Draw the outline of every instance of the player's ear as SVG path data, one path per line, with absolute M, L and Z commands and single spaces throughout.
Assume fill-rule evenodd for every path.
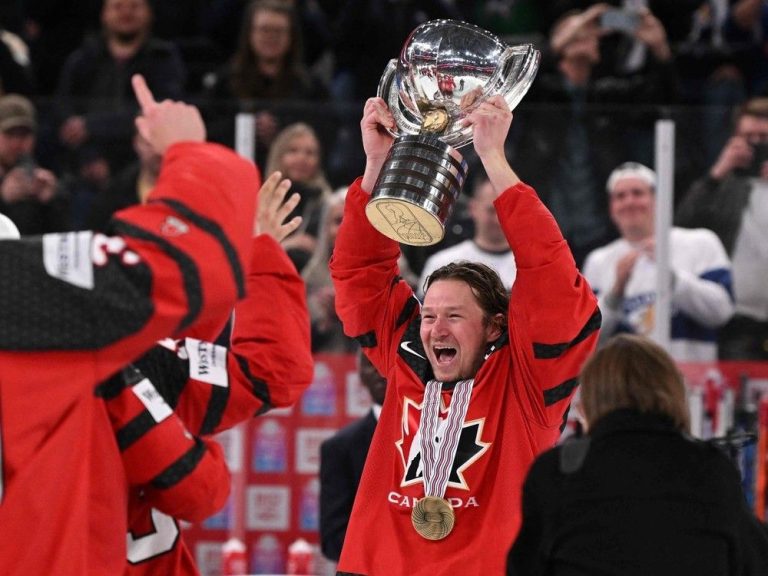
M 491 317 L 487 327 L 486 341 L 491 342 L 497 339 L 501 335 L 502 331 L 503 324 L 504 318 L 503 314 L 498 313 Z

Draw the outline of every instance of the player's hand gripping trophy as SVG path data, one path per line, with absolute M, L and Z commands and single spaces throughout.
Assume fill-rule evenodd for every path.
M 399 59 L 390 61 L 379 83 L 378 95 L 386 101 L 394 117 L 396 128 L 390 131 L 395 138 L 365 211 L 369 221 L 383 234 L 399 242 L 416 246 L 432 245 L 443 239 L 445 226 L 466 179 L 467 164 L 457 149 L 472 141 L 472 128 L 464 125 L 462 120 L 491 95 L 501 94 L 513 110 L 527 92 L 538 70 L 540 54 L 531 44 L 508 46 L 492 34 L 474 25 L 455 20 L 434 20 L 421 25 L 412 32 L 403 48 Z

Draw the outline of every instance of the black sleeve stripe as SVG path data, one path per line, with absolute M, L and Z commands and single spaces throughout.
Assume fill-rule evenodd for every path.
M 236 283 L 238 292 L 238 297 L 242 300 L 246 295 L 245 279 L 236 250 L 219 225 L 215 222 L 191 209 L 183 203 L 172 199 L 163 198 L 157 201 L 167 204 L 172 207 L 178 213 L 192 222 L 199 228 L 214 237 L 221 245 L 226 255 Z
M 178 263 L 181 271 L 185 290 L 189 304 L 189 309 L 179 325 L 178 330 L 188 327 L 197 317 L 201 311 L 203 298 L 199 272 L 193 259 L 164 239 L 145 230 L 123 221 L 118 220 L 114 222 L 114 230 L 119 234 L 155 243 Z
M 578 378 L 572 378 L 552 388 L 544 390 L 544 400 L 545 406 L 550 406 L 563 399 L 569 396 L 578 384 Z
M 152 486 L 159 489 L 167 489 L 172 487 L 181 481 L 191 473 L 202 459 L 207 449 L 205 445 L 199 438 L 195 438 L 195 445 L 151 481 Z
M 377 339 L 374 331 L 370 331 L 370 332 L 357 336 L 354 339 L 358 342 L 361 347 L 366 348 L 372 348 L 377 346 Z
M 107 401 L 114 399 L 121 393 L 126 386 L 126 383 L 121 371 L 114 375 L 97 386 L 94 391 L 95 396 L 103 399 Z
M 177 407 L 179 399 L 189 380 L 189 360 L 180 358 L 175 351 L 158 345 L 149 350 L 145 355 L 133 362 L 145 376 L 149 378 L 155 388 L 173 410 Z
M 398 328 L 411 319 L 414 310 L 418 305 L 418 301 L 415 296 L 408 299 L 398 317 L 396 323 L 396 328 Z
M 205 416 L 201 425 L 199 433 L 202 435 L 211 434 L 215 431 L 221 420 L 230 396 L 230 388 L 221 386 L 211 385 L 211 395 L 206 410 Z
M 245 358 L 240 356 L 236 356 L 240 368 L 243 373 L 248 379 L 251 384 L 253 394 L 262 401 L 262 407 L 258 410 L 256 415 L 262 414 L 270 410 L 275 406 L 272 403 L 269 388 L 267 384 L 264 380 L 254 377 Z
M 154 427 L 157 423 L 149 411 L 145 410 L 116 432 L 116 437 L 120 451 L 122 452 L 126 450 Z
M 145 377 L 143 373 L 133 364 L 129 364 L 120 371 L 116 373 L 95 388 L 95 396 L 99 397 L 107 401 L 114 399 L 125 389 L 141 382 Z
M 533 343 L 534 357 L 537 359 L 551 359 L 558 358 L 569 349 L 590 336 L 600 328 L 602 319 L 600 309 L 596 308 L 593 314 L 579 333 L 574 339 L 569 342 L 554 344 Z

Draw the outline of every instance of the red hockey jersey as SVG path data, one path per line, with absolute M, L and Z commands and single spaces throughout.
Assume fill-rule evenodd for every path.
M 511 292 L 508 328 L 494 344 L 475 378 L 468 410 L 462 426 L 445 496 L 455 510 L 455 527 L 444 540 L 432 541 L 422 538 L 411 525 L 411 510 L 424 493 L 420 448 L 417 437 L 426 382 L 434 377 L 419 336 L 420 307 L 409 286 L 398 275 L 399 245 L 380 234 L 368 223 L 363 210 L 369 198 L 357 182 L 350 189 L 330 268 L 336 289 L 336 307 L 347 334 L 356 338 L 388 382 L 386 397 L 355 501 L 339 565 L 339 571 L 370 576 L 485 574 L 500 574 L 504 571 L 506 555 L 519 527 L 521 488 L 527 469 L 537 454 L 556 443 L 582 363 L 596 345 L 601 317 L 591 290 L 580 274 L 554 220 L 531 188 L 521 183 L 505 191 L 494 204 L 517 263 L 517 278 Z M 443 416 L 451 399 L 451 391 L 442 392 Z
M 79 232 L 0 242 L 0 439 L 2 443 L 2 498 L 0 502 L 0 575 L 65 574 L 120 574 L 124 566 L 126 522 L 126 483 L 117 445 L 103 402 L 94 395 L 94 387 L 166 336 L 178 334 L 200 322 L 220 322 L 245 290 L 245 273 L 252 231 L 257 175 L 254 165 L 219 145 L 181 142 L 166 151 L 160 177 L 147 205 L 129 208 L 117 214 L 110 236 Z M 93 524 L 101 525 L 97 538 L 88 537 Z
M 255 238 L 247 282 L 248 296 L 236 306 L 230 350 L 194 337 L 156 347 L 136 363 L 175 409 L 175 413 L 194 434 L 205 435 L 224 430 L 275 407 L 292 405 L 313 380 L 313 361 L 310 349 L 309 316 L 306 305 L 304 283 L 280 245 L 268 235 Z M 197 515 L 177 512 L 178 503 L 168 501 L 175 496 L 163 490 L 139 490 L 133 489 L 129 505 L 128 566 L 125 573 L 131 576 L 192 576 L 198 574 L 193 557 L 184 544 L 177 520 L 198 521 L 210 514 L 210 503 L 202 492 L 195 492 L 200 498 Z M 206 474 L 216 474 L 215 468 L 208 471 L 200 469 L 206 463 L 201 460 L 199 464 L 185 469 L 193 486 L 197 483 L 207 485 Z M 175 495 L 182 503 L 186 503 L 190 492 Z

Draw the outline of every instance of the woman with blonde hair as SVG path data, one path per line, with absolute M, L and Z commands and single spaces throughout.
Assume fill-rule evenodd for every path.
M 572 439 L 541 455 L 532 465 L 523 487 L 523 524 L 508 557 L 507 575 L 550 575 L 655 576 L 693 574 L 699 576 L 768 575 L 768 532 L 747 507 L 738 470 L 720 450 L 709 443 L 693 439 L 687 434 L 689 419 L 683 378 L 669 354 L 658 345 L 641 336 L 623 334 L 613 338 L 584 364 L 580 377 L 582 407 L 589 435 Z
M 312 352 L 349 352 L 355 349 L 355 341 L 344 335 L 341 322 L 335 312 L 335 293 L 329 270 L 329 262 L 332 254 L 337 232 L 342 220 L 347 189 L 339 188 L 324 200 L 321 216 L 317 245 L 309 261 L 302 271 L 302 276 L 305 282 L 311 322 Z
M 283 241 L 283 245 L 300 273 L 315 251 L 320 225 L 320 220 L 323 203 L 332 193 L 332 189 L 325 176 L 322 166 L 321 144 L 316 132 L 309 124 L 298 122 L 289 125 L 279 132 L 270 148 L 267 160 L 265 173 L 270 174 L 278 171 L 292 182 L 291 191 L 300 193 L 300 203 L 290 216 L 302 215 L 302 224 L 290 237 Z

